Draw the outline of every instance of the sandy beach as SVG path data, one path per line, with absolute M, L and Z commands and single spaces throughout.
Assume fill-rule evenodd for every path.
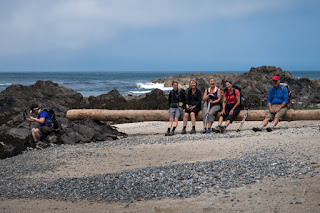
M 17 156 L 0 161 L 3 181 L 1 183 L 0 212 L 11 212 L 320 212 L 320 170 L 319 165 L 320 155 L 320 121 L 295 121 L 293 122 L 281 122 L 275 130 L 269 133 L 265 131 L 256 133 L 250 130 L 261 122 L 246 122 L 241 132 L 236 132 L 240 122 L 234 122 L 224 134 L 200 134 L 202 127 L 202 122 L 197 122 L 197 135 L 190 135 L 190 123 L 185 136 L 180 134 L 182 126 L 180 121 L 175 136 L 164 136 L 168 122 L 147 122 L 122 124 L 116 125 L 119 131 L 127 133 L 128 137 L 120 140 L 86 144 L 53 146 L 43 150 L 31 150 Z M 263 173 L 259 173 L 259 177 L 248 183 L 242 184 L 242 179 L 238 181 L 238 176 L 234 179 L 237 184 L 231 183 L 225 188 L 205 182 L 205 187 L 193 194 L 179 198 L 171 195 L 165 196 L 144 195 L 147 199 L 108 201 L 106 199 L 80 198 L 60 200 L 46 193 L 40 194 L 32 193 L 25 196 L 12 193 L 7 193 L 9 189 L 8 183 L 13 179 L 17 185 L 24 181 L 29 184 L 44 182 L 48 183 L 94 177 L 106 177 L 102 175 L 133 174 L 129 172 L 142 171 L 146 172 L 153 169 L 164 168 L 175 169 L 182 165 L 205 165 L 209 163 L 231 162 L 229 168 L 238 167 L 237 161 L 244 162 L 250 157 L 250 166 L 261 170 L 261 164 L 255 166 L 252 159 L 257 158 L 257 162 L 263 162 L 264 157 L 272 163 L 267 168 L 276 167 L 277 171 L 269 175 L 269 169 Z M 277 168 L 277 164 L 292 165 L 292 168 L 283 168 L 284 174 L 280 174 L 281 165 Z M 17 170 L 18 166 L 22 168 L 29 167 L 34 171 Z M 200 176 L 208 178 L 214 170 Z M 233 179 L 228 174 L 226 178 Z

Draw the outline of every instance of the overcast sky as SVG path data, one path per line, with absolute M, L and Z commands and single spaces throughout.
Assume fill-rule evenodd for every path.
M 157 0 L 0 0 L 0 71 L 160 71 L 246 71 L 253 67 L 265 65 L 273 65 L 291 71 L 320 71 L 320 0 Z

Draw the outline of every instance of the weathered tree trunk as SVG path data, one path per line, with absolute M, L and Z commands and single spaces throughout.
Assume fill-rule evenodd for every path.
M 80 120 L 86 118 L 90 118 L 96 120 L 106 121 L 127 122 L 157 121 L 168 121 L 169 114 L 167 110 L 113 110 L 91 109 L 78 109 L 74 110 L 69 110 L 65 116 L 70 120 Z M 295 110 L 289 109 L 286 113 L 284 120 L 290 121 L 301 120 L 320 120 L 320 110 Z M 248 115 L 246 121 L 262 121 L 265 117 L 265 110 L 251 110 Z M 242 110 L 237 117 L 236 120 L 241 120 L 246 112 L 246 110 Z M 203 120 L 202 116 L 202 112 L 199 112 L 197 118 L 199 121 Z M 215 118 L 217 119 L 219 115 Z

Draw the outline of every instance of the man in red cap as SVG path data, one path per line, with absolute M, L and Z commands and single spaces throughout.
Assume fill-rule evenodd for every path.
M 269 89 L 268 98 L 268 109 L 266 112 L 266 117 L 258 127 L 254 127 L 253 130 L 254 132 L 261 131 L 268 124 L 270 120 L 274 120 L 271 124 L 267 129 L 268 132 L 271 132 L 273 129 L 284 116 L 287 110 L 288 96 L 288 91 L 286 87 L 281 85 L 280 84 L 280 80 L 279 76 L 274 76 L 272 77 L 273 87 Z

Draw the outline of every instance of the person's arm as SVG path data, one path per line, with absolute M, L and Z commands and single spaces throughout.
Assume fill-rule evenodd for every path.
M 45 122 L 45 118 L 43 117 L 39 118 L 33 117 L 32 116 L 27 120 L 31 122 L 36 122 L 42 124 Z
M 182 109 L 183 108 L 187 107 L 186 106 L 186 95 L 185 90 L 182 89 L 180 93 L 181 100 L 183 103 Z
M 275 113 L 276 112 L 272 109 L 271 105 L 272 107 L 272 89 L 271 87 L 268 93 L 268 100 L 267 101 L 270 114 L 271 113 Z
M 237 101 L 234 107 L 231 109 L 229 114 L 232 115 L 234 111 L 240 104 L 240 92 L 236 89 L 235 91 L 236 95 L 236 99 Z
M 168 99 L 168 106 L 170 109 L 172 97 L 171 93 L 173 92 L 170 91 Z
M 200 90 L 198 88 L 197 93 L 197 98 L 198 102 L 197 102 L 196 106 L 201 108 L 202 98 L 201 99 L 202 95 L 202 94 Z
M 283 93 L 284 101 L 275 111 L 275 113 L 279 112 L 282 108 L 286 106 L 288 102 L 288 91 L 286 87 L 283 88 Z
M 207 101 L 209 97 L 207 93 L 208 93 L 207 90 L 208 89 L 206 89 L 203 96 L 203 101 Z
M 225 110 L 227 102 L 227 96 L 225 91 L 223 98 L 222 109 L 222 110 L 221 114 L 225 114 Z
M 187 92 L 186 97 L 186 108 L 189 108 L 189 102 L 190 104 L 189 100 L 190 102 L 189 98 L 189 94 L 191 90 L 190 88 Z

